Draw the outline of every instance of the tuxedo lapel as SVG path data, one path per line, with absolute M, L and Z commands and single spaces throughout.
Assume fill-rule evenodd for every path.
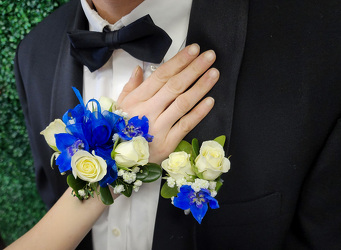
M 235 93 L 240 67 L 243 55 L 246 36 L 248 9 L 248 0 L 242 0 L 210 1 L 200 0 L 193 0 L 190 19 L 187 41 L 188 44 L 197 43 L 201 46 L 201 51 L 212 49 L 217 53 L 217 59 L 214 65 L 220 72 L 220 78 L 218 82 L 208 95 L 215 99 L 215 106 L 207 118 L 198 125 L 188 136 L 189 140 L 195 137 L 202 140 L 213 139 L 220 135 L 226 135 L 227 139 L 227 149 L 230 141 L 234 107 Z
M 210 1 L 202 0 L 193 0 L 189 25 L 187 40 L 187 44 L 196 43 L 200 45 L 202 51 L 213 49 L 217 55 L 217 59 L 214 65 L 220 72 L 220 80 L 208 95 L 215 99 L 215 106 L 208 116 L 186 137 L 190 140 L 195 137 L 201 141 L 215 138 L 220 135 L 226 135 L 227 139 L 227 151 L 231 133 L 236 86 L 244 50 L 246 35 L 248 11 L 248 0 L 242 0 Z M 196 231 L 197 223 L 191 216 L 185 216 L 182 210 L 171 205 L 170 200 L 160 198 L 158 208 L 154 234 L 153 249 L 197 249 L 196 242 Z M 168 232 L 176 233 L 170 236 Z
M 51 116 L 51 120 L 56 118 L 60 118 L 67 110 L 75 107 L 79 103 L 71 87 L 76 87 L 82 94 L 83 82 L 83 66 L 74 59 L 70 54 L 70 44 L 69 40 L 67 36 L 67 32 L 76 29 L 88 29 L 88 22 L 86 18 L 82 9 L 80 1 L 78 1 L 76 8 L 75 17 L 74 22 L 69 25 L 65 28 L 65 35 L 62 39 L 61 44 L 60 51 L 53 80 L 52 91 L 51 108 L 50 112 Z

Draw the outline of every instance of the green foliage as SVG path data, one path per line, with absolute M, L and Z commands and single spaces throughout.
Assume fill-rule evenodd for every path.
M 105 186 L 107 187 L 100 187 L 100 195 L 102 202 L 106 205 L 110 205 L 114 203 L 113 196 L 112 198 L 111 192 L 109 188 L 109 186 Z
M 13 61 L 17 45 L 24 36 L 39 22 L 56 8 L 68 0 L 32 0 L 28 1 L 16 0 L 0 0 L 1 17 L 0 22 L 0 103 L 1 107 L 0 118 L 0 199 L 0 232 L 6 243 L 10 243 L 19 237 L 32 227 L 45 213 L 45 208 L 37 193 L 35 184 L 33 163 L 31 155 L 23 116 L 16 90 L 13 69 Z
M 153 182 L 160 178 L 162 174 L 162 170 L 160 166 L 160 165 L 153 163 L 147 163 L 147 164 L 142 167 L 141 166 L 142 173 L 137 173 L 136 175 L 138 180 L 140 180 L 145 183 L 148 183 Z
M 226 136 L 222 135 L 223 136 L 220 136 L 214 139 L 214 141 L 218 142 L 223 148 L 226 140 Z
M 161 189 L 161 192 L 160 193 L 163 198 L 170 199 L 172 197 L 173 197 L 177 196 L 178 192 L 178 187 L 176 185 L 172 188 L 167 185 L 167 182 L 165 182 Z
M 192 154 L 192 145 L 188 142 L 184 140 L 182 140 L 178 145 L 174 151 L 175 152 L 179 152 L 183 151 L 189 154 Z
M 120 193 L 126 196 L 126 197 L 130 197 L 132 194 L 133 189 L 133 185 L 131 185 L 123 181 L 123 179 L 119 178 L 117 178 L 114 182 L 112 186 L 114 187 L 119 185 L 123 185 L 125 190 Z
M 195 159 L 199 154 L 199 143 L 197 138 L 193 138 L 195 139 L 192 139 L 192 154 L 193 152 L 192 158 Z
M 70 187 L 77 193 L 79 190 L 84 189 L 87 184 L 88 183 L 84 181 L 79 178 L 75 179 L 73 175 L 71 174 L 67 176 L 67 182 Z

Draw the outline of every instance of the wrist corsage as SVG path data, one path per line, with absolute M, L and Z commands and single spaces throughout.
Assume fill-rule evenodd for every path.
M 152 142 L 153 136 L 148 134 L 149 124 L 147 117 L 143 116 L 141 119 L 136 116 L 129 119 L 127 114 L 120 110 L 116 110 L 116 103 L 109 98 L 103 97 L 98 101 L 93 98 L 85 105 L 79 92 L 75 87 L 73 89 L 80 103 L 73 109 L 68 110 L 64 115 L 62 119 L 57 119 L 49 124 L 47 128 L 41 132 L 49 146 L 55 151 L 51 158 L 51 167 L 54 161 L 62 175 L 70 171 L 72 173 L 67 176 L 67 183 L 73 190 L 73 195 L 82 200 L 92 197 L 96 194 L 100 196 L 103 203 L 109 205 L 113 203 L 113 200 L 109 186 L 113 188 L 113 193 L 121 193 L 130 198 L 133 191 L 137 192 L 143 182 L 152 182 L 158 179 L 161 175 L 162 171 L 159 165 L 152 163 L 148 163 L 149 155 L 149 149 L 148 142 Z
M 186 141 L 182 140 L 173 153 L 170 154 L 168 159 L 164 160 L 161 165 L 167 173 L 166 181 L 161 190 L 161 196 L 165 198 L 170 198 L 173 205 L 185 211 L 185 215 L 191 212 L 200 225 L 208 209 L 208 205 L 212 209 L 219 209 L 218 201 L 214 198 L 222 185 L 224 181 L 220 177 L 222 173 L 228 172 L 230 168 L 230 163 L 229 159 L 225 157 L 225 153 L 223 149 L 225 141 L 225 136 L 220 136 L 211 141 L 207 141 L 203 142 L 199 151 L 199 143 L 197 139 L 193 139 L 191 144 Z

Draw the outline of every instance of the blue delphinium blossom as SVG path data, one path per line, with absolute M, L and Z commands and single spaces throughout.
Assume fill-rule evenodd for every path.
M 153 138 L 153 136 L 149 134 L 148 135 L 149 127 L 149 123 L 148 118 L 144 115 L 140 120 L 138 116 L 135 116 L 128 120 L 127 124 L 123 123 L 121 123 L 117 126 L 119 126 L 119 130 L 118 135 L 124 140 L 131 140 L 133 137 L 142 136 L 149 142 L 151 142 Z
M 190 185 L 184 185 L 180 187 L 180 191 L 177 195 L 177 197 L 174 197 L 173 202 L 174 206 L 187 211 L 189 208 L 193 216 L 198 222 L 200 224 L 206 213 L 208 209 L 208 203 L 211 209 L 216 209 L 220 207 L 217 200 L 211 196 L 210 191 L 206 189 L 202 189 L 198 192 L 196 192 L 192 189 Z
M 56 160 L 56 164 L 58 165 L 59 169 L 60 172 L 63 173 L 69 170 L 71 170 L 71 157 L 79 150 L 87 150 L 88 152 L 88 146 L 87 142 L 80 139 L 72 135 L 65 133 L 55 134 L 56 144 L 56 145 L 58 149 L 61 153 Z

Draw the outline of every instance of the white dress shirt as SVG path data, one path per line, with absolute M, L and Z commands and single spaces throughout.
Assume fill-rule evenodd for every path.
M 153 238 L 154 227 L 158 202 L 160 185 L 160 180 L 153 183 L 143 184 L 139 191 L 128 198 L 122 195 L 104 212 L 93 227 L 92 234 L 95 250 L 117 249 L 122 250 L 151 249 Z M 155 24 L 165 30 L 172 39 L 172 44 L 164 58 L 164 62 L 168 60 L 176 54 L 179 50 L 185 46 L 191 6 L 193 0 L 145 0 L 130 13 L 122 18 L 114 24 L 110 24 L 99 16 L 96 11 L 90 8 L 86 0 L 81 0 L 82 6 L 89 23 L 89 30 L 94 31 L 102 31 L 104 27 L 108 25 L 111 30 L 117 30 L 133 22 L 143 16 L 149 14 L 153 20 Z M 160 65 L 141 61 L 133 57 L 121 49 L 114 51 L 112 56 L 106 64 L 96 71 L 92 73 L 84 66 L 83 98 L 85 102 L 93 98 L 99 99 L 102 96 L 110 97 L 116 100 L 138 64 L 143 70 L 145 79 Z

